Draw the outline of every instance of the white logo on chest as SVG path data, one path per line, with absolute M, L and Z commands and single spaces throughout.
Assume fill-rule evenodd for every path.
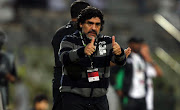
M 106 42 L 105 41 L 101 41 L 100 43 L 99 41 L 99 51 L 100 55 L 106 54 Z

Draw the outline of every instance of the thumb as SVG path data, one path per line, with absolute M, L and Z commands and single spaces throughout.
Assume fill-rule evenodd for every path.
M 112 36 L 112 46 L 116 45 L 115 44 L 115 36 Z
M 92 37 L 91 44 L 93 44 L 94 46 L 95 39 L 96 38 Z

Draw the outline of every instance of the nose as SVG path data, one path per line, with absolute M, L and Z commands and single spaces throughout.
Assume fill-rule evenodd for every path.
M 96 28 L 96 24 L 93 24 L 92 27 L 93 30 L 96 30 L 97 26 Z

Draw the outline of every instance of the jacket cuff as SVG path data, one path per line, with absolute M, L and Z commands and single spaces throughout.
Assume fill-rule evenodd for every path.
M 121 52 L 123 52 L 119 55 L 116 55 L 114 56 L 119 58 L 120 57 L 124 57 L 125 53 L 124 54 L 124 50 L 125 49 L 121 48 Z

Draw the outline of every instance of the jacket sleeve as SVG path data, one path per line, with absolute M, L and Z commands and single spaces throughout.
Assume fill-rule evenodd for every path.
M 124 49 L 121 48 L 122 53 L 119 55 L 117 55 L 113 54 L 112 59 L 111 61 L 116 64 L 122 66 L 126 64 L 126 56 L 124 52 Z
M 60 45 L 59 55 L 60 61 L 61 61 L 64 66 L 65 64 L 65 66 L 78 61 L 79 59 L 85 57 L 84 49 L 85 47 L 83 46 L 77 49 L 73 47 L 75 47 L 75 41 L 77 44 L 76 40 L 78 39 L 74 39 L 72 36 L 68 35 L 69 36 L 65 36 L 65 37 L 62 41 Z

